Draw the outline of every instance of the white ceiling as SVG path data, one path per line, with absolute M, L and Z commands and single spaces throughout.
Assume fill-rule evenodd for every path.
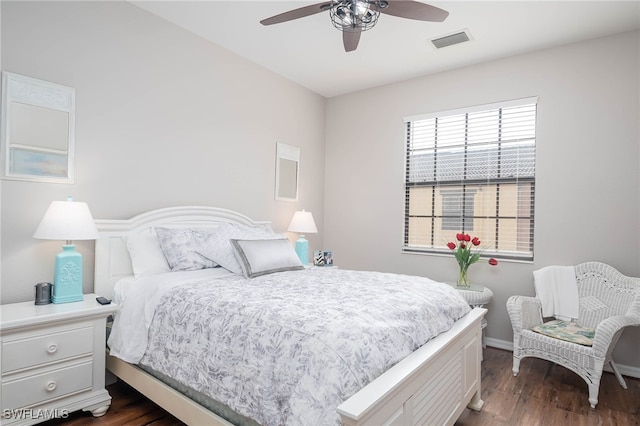
M 499 58 L 640 28 L 640 1 L 422 1 L 449 11 L 449 17 L 442 23 L 421 22 L 382 14 L 375 27 L 363 33 L 357 51 L 344 53 L 341 32 L 333 27 L 327 12 L 271 26 L 260 25 L 260 20 L 289 10 L 322 1 L 211 1 L 134 1 L 136 5 L 267 68 L 324 96 L 329 97 Z M 473 41 L 437 50 L 431 45 L 430 39 L 457 32 L 465 28 L 470 34 Z

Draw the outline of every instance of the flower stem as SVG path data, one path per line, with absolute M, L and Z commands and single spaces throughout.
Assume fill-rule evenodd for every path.
M 470 284 L 468 280 L 467 274 L 468 266 L 461 266 L 460 268 L 458 280 L 457 285 L 459 287 L 470 287 Z

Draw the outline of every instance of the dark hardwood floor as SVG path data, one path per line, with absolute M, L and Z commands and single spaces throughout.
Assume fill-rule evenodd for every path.
M 466 409 L 456 424 L 457 426 L 484 425 L 520 425 L 605 426 L 640 426 L 640 379 L 625 377 L 628 389 L 621 388 L 613 373 L 604 373 L 600 383 L 599 401 L 596 409 L 590 409 L 587 385 L 580 377 L 568 369 L 546 361 L 534 358 L 526 358 L 521 361 L 519 375 L 515 378 L 512 373 L 512 352 L 487 347 L 484 352 L 485 358 L 482 364 L 482 398 L 485 403 L 481 412 L 476 412 Z
M 524 359 L 521 364 L 521 371 L 517 377 L 512 376 L 512 352 L 486 347 L 482 367 L 482 397 L 485 403 L 482 411 L 476 412 L 466 409 L 456 424 L 457 426 L 488 425 L 531 426 L 535 425 L 590 426 L 640 426 L 640 379 L 625 378 L 629 389 L 624 390 L 611 373 L 604 373 L 601 383 L 598 406 L 594 411 L 589 407 L 586 383 L 575 374 L 564 368 L 542 360 L 531 358 Z M 158 426 L 183 424 L 121 381 L 107 387 L 113 399 L 111 407 L 103 417 L 93 418 L 89 413 L 79 412 L 71 414 L 69 418 L 53 420 L 42 424 L 49 426 L 58 425 L 70 426 L 91 425 L 125 425 L 138 426 L 147 425 Z

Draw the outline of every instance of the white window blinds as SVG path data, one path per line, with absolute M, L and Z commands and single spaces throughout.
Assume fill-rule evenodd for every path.
M 533 259 L 533 231 L 534 221 L 536 97 L 406 118 L 405 228 L 403 250 L 408 251 L 442 251 L 449 241 L 455 241 L 455 234 L 463 232 L 480 238 L 484 254 L 504 258 Z

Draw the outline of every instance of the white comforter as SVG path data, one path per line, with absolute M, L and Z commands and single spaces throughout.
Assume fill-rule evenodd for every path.
M 471 308 L 453 287 L 424 278 L 402 275 L 318 268 L 272 274 L 248 280 L 240 276 L 223 274 L 206 280 L 190 278 L 175 282 L 158 281 L 157 289 L 149 279 L 129 291 L 114 324 L 109 342 L 112 354 L 130 362 L 146 365 L 227 405 L 237 412 L 265 425 L 314 425 L 339 423 L 337 406 L 427 341 L 449 328 Z
M 114 292 L 114 303 L 119 306 L 108 341 L 111 356 L 115 356 L 133 364 L 138 363 L 147 349 L 148 337 L 148 331 L 156 309 L 165 293 L 176 287 L 190 283 L 231 277 L 235 275 L 223 268 L 211 268 L 199 270 L 165 273 L 136 279 L 132 277 L 124 279 L 117 283 Z

